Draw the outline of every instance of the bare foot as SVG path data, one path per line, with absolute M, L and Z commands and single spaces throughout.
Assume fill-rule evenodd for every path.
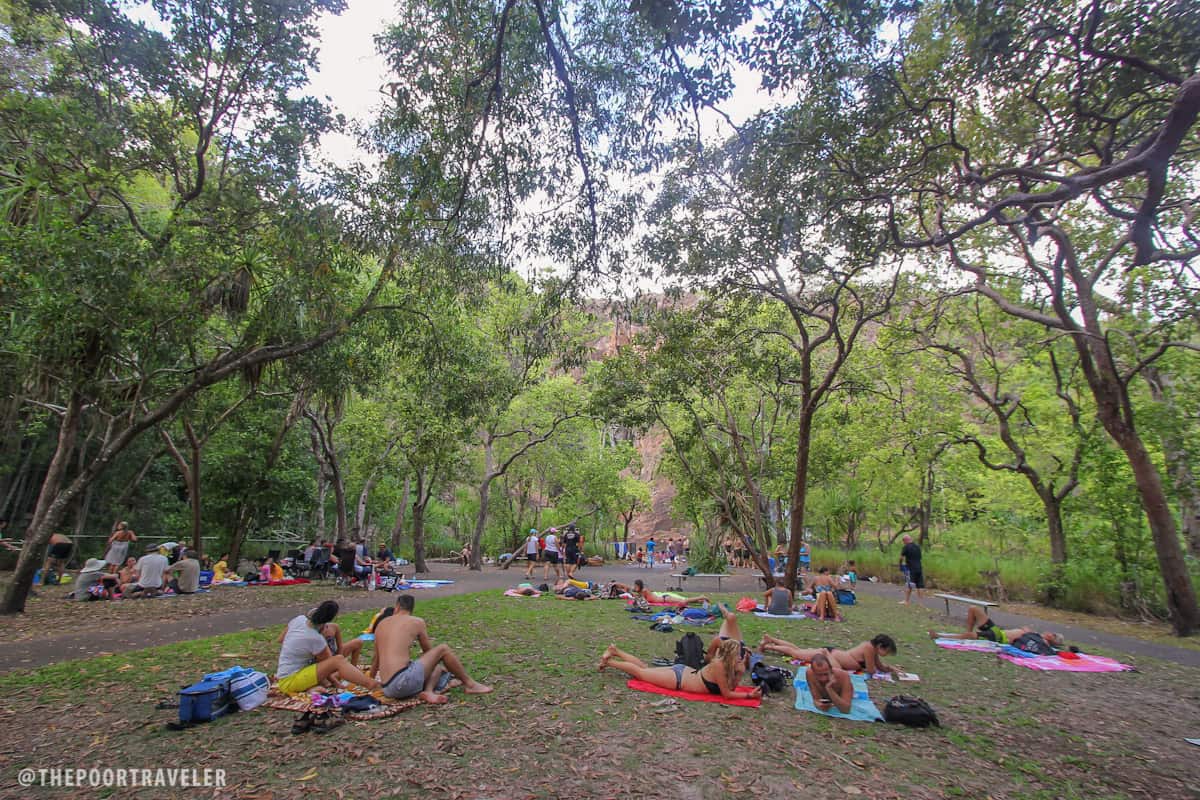
M 938 639 L 939 638 L 937 632 L 933 630 L 928 630 L 927 632 L 930 638 L 934 640 Z
M 450 689 L 457 688 L 463 685 L 462 681 L 454 677 L 452 680 L 448 682 L 445 688 L 448 690 Z
M 493 687 L 473 681 L 465 685 L 464 691 L 468 694 L 485 694 L 493 691 Z
M 610 644 L 601 657 L 599 664 L 598 670 L 602 672 L 609 664 L 609 661 L 616 655 L 617 649 L 614 644 Z
M 448 698 L 442 694 L 427 690 L 420 693 L 420 698 L 430 704 L 444 704 L 448 702 Z

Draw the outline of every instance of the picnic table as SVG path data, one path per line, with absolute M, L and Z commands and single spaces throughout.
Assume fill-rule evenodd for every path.
M 962 602 L 983 607 L 987 611 L 992 607 L 998 607 L 1000 603 L 992 601 L 978 599 L 947 593 L 935 593 L 936 597 L 941 598 L 945 601 L 947 617 L 950 615 L 950 601 Z
M 668 577 L 677 578 L 679 582 L 678 587 L 667 587 L 669 590 L 673 588 L 679 591 L 683 591 L 683 583 L 689 578 L 715 578 L 717 581 L 718 591 L 721 591 L 721 579 L 725 577 L 730 577 L 730 575 L 722 573 L 696 573 L 692 574 L 682 573 L 671 573 Z

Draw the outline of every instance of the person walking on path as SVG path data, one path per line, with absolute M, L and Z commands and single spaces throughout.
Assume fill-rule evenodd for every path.
M 922 554 L 920 546 L 914 542 L 911 536 L 906 534 L 903 538 L 903 544 L 900 557 L 900 569 L 906 575 L 905 586 L 905 596 L 901 604 L 906 605 L 910 603 L 912 593 L 915 588 L 918 599 L 923 597 L 922 591 L 925 584 L 923 576 L 922 559 Z
M 527 568 L 525 574 L 526 579 L 531 579 L 535 564 L 537 563 L 539 556 L 539 547 L 540 541 L 537 530 L 531 528 L 528 536 L 525 542 L 525 555 L 527 562 Z
M 648 568 L 652 569 L 654 565 L 655 542 L 653 537 L 650 537 L 645 544 L 647 556 L 646 562 Z

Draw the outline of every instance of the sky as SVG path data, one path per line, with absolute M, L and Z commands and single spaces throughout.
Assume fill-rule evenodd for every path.
M 337 112 L 360 122 L 367 122 L 383 97 L 380 93 L 387 67 L 384 60 L 377 51 L 373 37 L 382 31 L 396 13 L 392 3 L 375 0 L 348 0 L 347 10 L 340 15 L 325 15 L 320 20 L 319 71 L 311 77 L 309 93 L 317 97 L 328 97 Z M 328 135 L 322 141 L 322 153 L 337 164 L 344 165 L 354 160 L 358 152 L 353 139 L 342 135 Z

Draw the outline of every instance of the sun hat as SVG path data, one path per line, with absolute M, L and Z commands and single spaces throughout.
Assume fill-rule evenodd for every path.
M 81 573 L 88 572 L 98 572 L 104 569 L 107 563 L 104 559 L 91 558 L 86 561 L 84 566 L 80 571 Z

